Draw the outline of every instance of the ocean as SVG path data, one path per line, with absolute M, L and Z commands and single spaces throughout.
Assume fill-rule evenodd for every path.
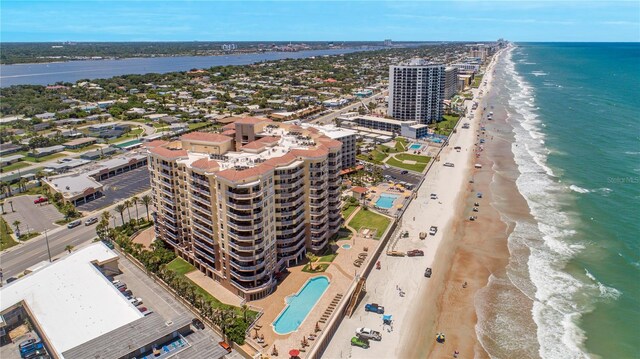
M 637 106 L 640 93 L 640 44 L 610 43 L 524 43 L 517 46 L 496 68 L 494 104 L 496 111 L 505 111 L 515 139 L 512 149 L 519 174 L 516 185 L 529 207 L 534 220 L 515 220 L 516 225 L 508 240 L 511 257 L 507 270 L 508 280 L 489 282 L 495 290 L 501 290 L 499 315 L 484 322 L 480 311 L 477 331 L 482 343 L 493 358 L 513 357 L 514 350 L 525 350 L 519 356 L 550 358 L 638 358 L 637 328 L 640 323 L 640 186 L 640 124 Z M 530 313 L 517 310 L 518 298 L 529 298 Z

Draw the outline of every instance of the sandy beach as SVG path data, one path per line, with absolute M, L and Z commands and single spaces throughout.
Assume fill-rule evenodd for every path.
M 483 81 L 488 83 L 475 90 L 476 96 L 474 100 L 480 103 L 473 120 L 464 117 L 461 122 L 470 122 L 471 129 L 458 129 L 440 155 L 440 160 L 436 162 L 426 176 L 425 181 L 418 191 L 417 198 L 410 204 L 401 220 L 400 231 L 409 231 L 409 237 L 400 239 L 395 249 L 401 251 L 420 249 L 425 251 L 425 257 L 381 257 L 382 270 L 374 270 L 367 280 L 367 293 L 351 318 L 345 318 L 323 356 L 327 358 L 363 358 L 426 357 L 430 351 L 437 331 L 441 331 L 436 324 L 439 312 L 443 309 L 440 300 L 448 284 L 456 281 L 449 272 L 452 266 L 452 259 L 457 248 L 456 239 L 461 237 L 464 229 L 468 195 L 472 189 L 469 182 L 476 159 L 475 150 L 483 106 L 477 95 L 482 91 L 486 95 L 491 83 L 494 60 L 488 67 Z M 383 342 L 373 342 L 370 350 L 351 346 L 349 341 L 357 327 L 368 327 L 383 333 Z M 384 326 L 379 315 L 364 312 L 363 303 L 375 302 L 385 306 L 385 314 L 392 314 L 394 326 Z M 473 348 L 476 344 L 473 318 L 469 333 L 463 337 L 472 339 L 469 343 L 459 344 Z M 419 239 L 419 232 L 427 232 L 430 226 L 438 226 L 438 233 L 423 240 Z M 471 293 L 482 285 L 478 282 L 467 287 L 467 293 Z M 424 278 L 424 271 L 428 266 L 434 270 L 431 278 Z M 468 308 L 456 308 L 473 312 L 473 304 Z M 430 199 L 430 193 L 437 194 L 437 200 Z M 454 163 L 454 167 L 442 166 L 447 162 Z M 476 224 L 489 223 L 480 219 Z M 487 199 L 482 199 L 483 205 L 489 203 Z M 460 152 L 454 150 L 458 146 L 462 148 Z M 501 237 L 506 239 L 504 228 Z M 461 288 L 463 279 L 456 285 Z M 496 252 L 487 247 L 488 252 Z M 453 348 L 447 356 L 453 354 Z

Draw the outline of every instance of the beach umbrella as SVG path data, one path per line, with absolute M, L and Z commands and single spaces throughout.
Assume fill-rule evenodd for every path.
M 442 333 L 438 333 L 436 337 L 436 341 L 439 343 L 444 343 L 445 341 L 445 335 Z
M 291 349 L 289 352 L 290 357 L 295 358 L 299 356 L 300 352 L 298 349 Z

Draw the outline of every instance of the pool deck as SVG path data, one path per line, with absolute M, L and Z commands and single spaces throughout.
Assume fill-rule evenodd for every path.
M 266 346 L 261 351 L 266 356 L 271 356 L 274 343 L 279 353 L 279 357 L 286 357 L 290 349 L 302 349 L 301 342 L 303 337 L 314 333 L 315 327 L 338 294 L 343 294 L 342 300 L 348 300 L 344 296 L 352 282 L 356 273 L 361 271 L 365 264 L 358 268 L 353 263 L 359 254 L 364 252 L 364 247 L 368 247 L 368 253 L 373 253 L 380 241 L 372 239 L 367 239 L 354 235 L 350 240 L 341 240 L 336 243 L 338 254 L 325 272 L 307 273 L 302 271 L 303 265 L 289 268 L 289 274 L 281 281 L 273 294 L 260 300 L 249 302 L 252 306 L 263 308 L 264 312 L 263 316 L 259 319 L 258 324 L 262 328 L 257 331 L 258 335 L 263 335 Z M 281 335 L 274 332 L 272 324 L 284 309 L 286 305 L 285 298 L 300 291 L 308 279 L 323 275 L 330 279 L 329 286 L 316 303 L 297 330 L 289 334 Z M 255 346 L 263 346 L 255 341 L 256 329 L 251 329 L 251 340 Z M 351 249 L 342 248 L 342 244 L 351 244 Z M 324 330 L 324 324 L 320 323 L 320 329 Z M 300 356 L 304 358 L 305 352 L 302 352 Z M 310 345 L 314 342 L 308 341 Z

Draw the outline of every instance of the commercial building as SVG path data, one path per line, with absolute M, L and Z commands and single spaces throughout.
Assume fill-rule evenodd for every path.
M 445 67 L 441 64 L 432 64 L 420 59 L 415 59 L 404 65 L 390 66 L 389 75 L 388 114 L 396 120 L 417 121 L 422 124 L 426 124 L 441 120 L 443 113 L 443 103 L 445 96 Z
M 467 63 L 456 63 L 449 66 L 456 68 L 460 71 L 464 71 L 469 72 L 476 73 L 480 70 L 480 66 L 479 64 Z
M 445 93 L 444 98 L 448 100 L 452 98 L 457 92 L 458 84 L 458 69 L 455 67 L 449 66 L 445 68 Z
M 177 302 L 172 302 L 168 293 L 163 297 L 154 298 L 146 291 L 144 305 L 154 309 L 144 314 L 133 304 L 112 284 L 111 279 L 122 272 L 118 254 L 100 242 L 89 245 L 51 263 L 45 262 L 33 268 L 23 277 L 0 288 L 0 334 L 4 335 L 28 321 L 34 332 L 41 340 L 50 357 L 64 359 L 113 358 L 129 359 L 133 358 L 150 357 L 153 350 L 181 339 L 186 344 L 176 357 L 183 358 L 219 358 L 226 354 L 224 350 L 209 351 L 197 351 L 204 346 L 191 340 L 193 332 L 190 326 L 192 318 Z M 152 306 L 160 301 L 180 315 L 167 316 L 160 306 Z M 144 282 L 142 277 L 138 279 L 132 285 Z M 205 343 L 210 347 L 214 336 Z M 163 357 L 178 353 L 169 351 Z M 135 291 L 136 287 L 128 286 Z
M 429 132 L 428 126 L 417 121 L 404 121 L 372 116 L 352 116 L 354 117 L 343 118 L 339 118 L 341 126 L 350 127 L 357 127 L 386 132 L 390 134 L 394 134 L 413 139 L 422 138 L 428 136 Z
M 308 251 L 319 253 L 325 249 L 331 237 L 337 233 L 343 221 L 340 210 L 340 173 L 342 166 L 341 143 L 326 136 L 313 127 L 305 129 L 294 124 L 276 123 L 268 119 L 247 117 L 235 121 L 230 135 L 195 132 L 184 135 L 175 142 L 154 141 L 147 144 L 152 193 L 157 210 L 156 237 L 164 241 L 182 257 L 235 294 L 247 300 L 256 300 L 269 295 L 276 285 L 276 273 L 303 260 Z

